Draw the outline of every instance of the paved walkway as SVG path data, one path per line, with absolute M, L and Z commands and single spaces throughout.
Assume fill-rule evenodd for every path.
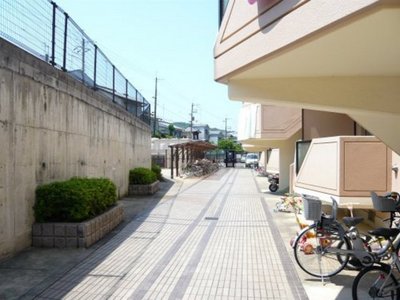
M 22 299 L 280 299 L 308 299 L 302 284 L 306 278 L 298 276 L 297 268 L 288 253 L 288 242 L 281 239 L 283 219 L 277 223 L 272 220 L 278 216 L 272 216 L 271 204 L 276 203 L 277 197 L 262 193 L 258 189 L 256 178 L 251 170 L 238 168 L 226 168 L 203 180 L 187 179 L 176 182 L 157 202 L 131 221 L 116 234 L 79 257 L 77 264 L 51 281 L 47 280 L 47 286 L 40 289 L 34 288 L 24 295 Z M 329 292 L 320 282 L 311 281 L 311 286 L 318 294 L 323 290 Z

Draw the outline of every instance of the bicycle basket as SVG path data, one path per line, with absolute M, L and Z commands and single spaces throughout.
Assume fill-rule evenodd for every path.
M 304 217 L 307 221 L 308 220 L 316 221 L 321 219 L 321 212 L 322 214 L 321 208 L 322 204 L 321 200 L 315 198 L 311 198 L 303 195 L 303 199 L 304 211 L 303 209 Z
M 374 209 L 378 211 L 387 212 L 394 212 L 399 210 L 396 207 L 396 201 L 390 198 L 379 196 L 374 192 L 371 192 L 371 196 L 373 204 Z

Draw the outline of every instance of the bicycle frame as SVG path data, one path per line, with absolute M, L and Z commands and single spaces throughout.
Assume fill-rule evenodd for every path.
M 383 295 L 382 291 L 388 292 L 396 290 L 400 287 L 400 283 L 393 287 L 387 288 L 386 283 L 387 281 L 390 277 L 392 274 L 394 277 L 393 270 L 396 268 L 400 273 L 400 261 L 398 253 L 395 249 L 399 249 L 400 243 L 400 232 L 393 241 L 392 243 L 390 239 L 389 240 L 387 244 L 387 245 L 377 252 L 377 257 L 382 257 L 386 255 L 386 254 L 389 249 L 393 252 L 391 253 L 392 261 L 390 265 L 389 264 L 390 268 L 389 274 L 384 281 L 384 284 L 379 288 L 379 292 Z M 394 212 L 391 212 L 390 221 L 391 226 L 394 222 Z M 400 224 L 397 224 L 397 228 L 398 226 Z
M 302 230 L 292 244 L 296 261 L 305 272 L 313 276 L 322 278 L 334 276 L 344 268 L 349 263 L 349 268 L 356 268 L 372 266 L 372 265 L 390 257 L 392 247 L 398 247 L 400 244 L 400 234 L 394 241 L 393 237 L 385 238 L 386 242 L 382 243 L 383 237 L 378 237 L 366 236 L 358 231 L 357 226 L 362 220 L 361 218 L 346 218 L 343 221 L 347 228 L 336 220 L 337 210 L 338 206 L 336 201 L 332 198 L 332 210 L 331 215 L 327 215 L 323 214 L 319 216 L 315 211 L 320 208 L 316 199 L 303 195 L 304 200 L 314 200 L 307 202 L 306 213 L 305 215 L 307 220 L 315 220 L 312 224 Z M 329 264 L 330 258 L 336 258 L 338 263 Z M 379 246 L 378 251 L 373 245 Z M 400 271 L 400 261 L 398 267 Z M 354 259 L 349 260 L 350 256 Z M 311 255 L 315 255 L 313 259 Z
M 364 266 L 368 266 L 373 264 L 375 262 L 379 261 L 375 255 L 368 251 L 363 240 L 360 235 L 357 228 L 353 226 L 346 232 L 338 222 L 334 221 L 334 226 L 343 230 L 345 236 L 351 241 L 352 249 L 342 249 L 335 247 L 323 247 L 323 249 L 317 249 L 317 254 L 329 253 L 337 255 L 344 255 L 342 256 L 348 255 L 356 257 Z M 388 247 L 387 243 L 385 250 L 386 251 Z M 316 238 L 318 238 L 318 230 L 317 232 Z M 338 230 L 339 236 L 341 230 Z M 383 248 L 380 250 L 384 250 Z

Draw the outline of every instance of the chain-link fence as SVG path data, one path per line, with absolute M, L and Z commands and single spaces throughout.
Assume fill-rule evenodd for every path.
M 0 0 L 0 37 L 5 39 L 41 59 L 66 72 L 86 85 L 99 91 L 111 101 L 122 106 L 128 111 L 150 125 L 150 104 L 120 72 L 97 46 L 69 16 L 66 12 L 61 9 L 55 2 L 46 0 Z

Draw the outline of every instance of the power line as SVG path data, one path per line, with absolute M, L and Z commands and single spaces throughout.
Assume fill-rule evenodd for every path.
M 168 80 L 166 79 L 162 81 L 168 86 L 164 86 L 163 90 L 164 90 L 162 99 L 163 98 L 166 102 L 170 103 L 174 102 L 176 104 L 188 104 L 192 102 L 193 98 L 186 95 L 173 84 Z M 107 46 L 102 45 L 100 46 L 109 53 L 123 61 L 125 66 L 130 66 L 134 69 L 138 76 L 143 76 L 147 78 L 154 78 L 152 74 L 144 69 L 140 67 L 135 63 Z M 213 118 L 215 121 L 220 120 L 220 116 L 215 115 L 214 113 L 207 110 L 200 106 L 200 110 L 205 112 L 208 116 Z M 155 117 L 156 119 L 157 107 L 156 93 L 154 99 L 154 107 Z M 174 111 L 169 110 L 165 109 L 175 115 L 181 118 L 185 118 L 182 113 L 178 114 Z M 178 95 L 180 97 L 171 97 L 170 94 L 174 95 Z M 156 76 L 156 85 L 158 85 L 158 80 Z M 137 87 L 139 91 L 141 87 Z M 165 91 L 169 91 L 170 93 L 166 93 Z

